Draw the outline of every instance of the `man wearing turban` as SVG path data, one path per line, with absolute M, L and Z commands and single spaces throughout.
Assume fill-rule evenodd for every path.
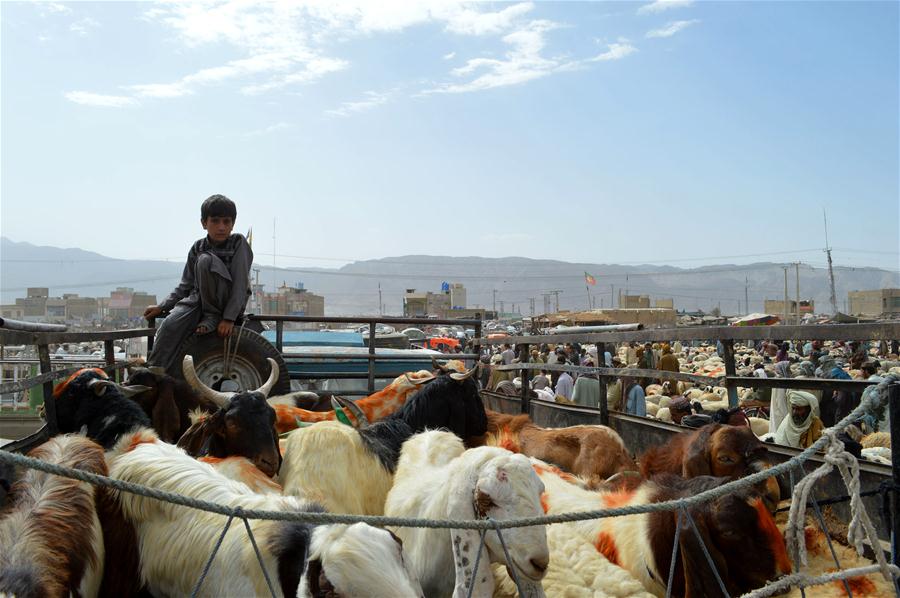
M 802 391 L 789 390 L 787 396 L 790 407 L 790 414 L 781 422 L 775 435 L 775 443 L 798 448 L 807 448 L 817 440 L 822 434 L 825 425 L 819 417 L 819 408 L 818 401 L 814 395 L 808 392 Z

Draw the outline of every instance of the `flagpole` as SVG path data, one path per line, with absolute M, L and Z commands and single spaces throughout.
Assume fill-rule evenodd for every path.
M 588 311 L 592 311 L 592 308 L 591 296 L 589 286 L 586 282 L 586 288 L 588 300 Z

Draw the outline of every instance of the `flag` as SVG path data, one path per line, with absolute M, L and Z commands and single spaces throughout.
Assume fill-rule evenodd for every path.
M 252 225 L 248 230 L 248 232 L 246 236 L 247 241 L 249 246 L 252 248 Z
M 596 280 L 595 277 L 594 277 L 585 271 L 584 273 L 585 279 L 586 284 L 593 286 L 597 285 L 596 284 Z

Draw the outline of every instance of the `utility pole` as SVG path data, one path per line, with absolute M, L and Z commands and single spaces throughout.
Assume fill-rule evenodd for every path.
M 801 321 L 800 300 L 800 281 L 799 270 L 800 262 L 795 262 L 796 287 L 795 291 L 796 297 L 796 324 L 799 325 Z
M 827 228 L 827 215 L 823 207 L 823 216 L 825 228 L 825 234 L 826 246 L 825 251 L 827 255 L 830 285 L 830 301 L 833 313 L 837 314 L 837 305 L 833 267 L 832 262 L 831 249 L 828 241 Z
M 745 276 L 745 299 L 744 297 L 746 315 L 749 315 L 750 311 L 749 307 L 748 290 L 748 278 L 749 277 Z
M 555 312 L 558 313 L 559 311 L 559 294 L 564 291 L 560 290 L 553 290 L 548 293 L 555 296 Z
M 611 290 L 610 303 L 610 308 L 614 308 L 614 301 L 615 297 L 614 292 L 614 286 L 612 283 L 610 286 Z
M 493 310 L 496 314 L 497 309 L 496 300 L 497 295 L 498 291 L 495 289 L 492 290 L 493 296 Z
M 543 303 L 543 313 L 545 314 L 550 313 L 550 293 L 542 293 Z
M 273 279 L 273 292 L 277 292 L 277 274 L 275 269 L 276 261 L 276 219 L 273 218 L 273 253 L 272 257 Z
M 535 302 L 536 298 L 535 297 L 531 297 L 529 298 L 530 306 L 530 316 L 534 318 L 535 312 Z
M 505 312 L 504 305 L 504 301 L 501 300 L 500 303 L 500 313 L 497 315 L 499 316 L 503 316 L 501 315 Z
M 381 284 L 379 281 L 378 286 L 379 308 L 379 315 L 384 315 L 383 303 L 382 298 L 382 293 Z
M 788 304 L 788 275 L 787 277 L 788 266 L 783 266 L 784 274 L 784 295 L 783 299 L 784 323 L 786 325 L 789 323 L 788 320 L 789 309 Z

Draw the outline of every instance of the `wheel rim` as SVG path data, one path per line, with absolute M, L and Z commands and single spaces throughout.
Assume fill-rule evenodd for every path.
M 239 355 L 235 356 L 231 362 L 228 377 L 224 376 L 224 357 L 220 355 L 207 358 L 195 365 L 198 378 L 206 385 L 215 390 L 224 392 L 233 391 L 255 390 L 264 384 L 265 379 L 250 362 Z

